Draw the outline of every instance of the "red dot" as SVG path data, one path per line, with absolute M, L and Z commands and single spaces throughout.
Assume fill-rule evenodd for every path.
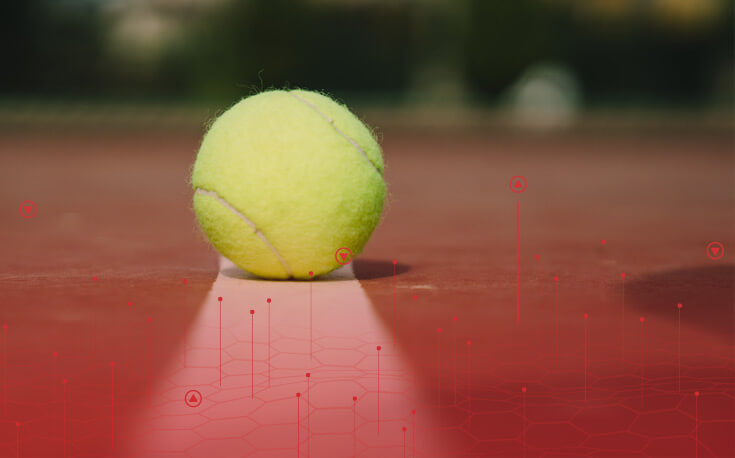
M 309 271 L 308 274 L 309 276 L 313 276 L 314 275 L 313 271 Z
M 310 373 L 306 373 L 306 377 L 309 378 L 311 374 Z
M 218 297 L 218 301 L 222 302 L 220 301 L 222 301 L 222 297 Z
M 152 318 L 150 317 L 148 317 L 147 320 L 149 323 L 152 322 Z
M 378 346 L 376 347 L 378 352 L 379 351 L 381 350 L 381 346 Z
M 559 277 L 557 276 L 555 276 L 554 279 L 555 282 L 558 282 L 559 281 Z
M 471 342 L 469 339 L 467 342 L 468 347 L 469 346 L 471 346 Z
M 700 392 L 696 391 L 695 393 L 694 391 L 694 396 L 697 397 L 700 395 Z
M 132 306 L 132 302 L 128 302 L 128 306 Z
M 97 281 L 97 277 L 95 276 L 92 277 L 92 278 L 95 283 Z
M 62 379 L 62 383 L 65 384 L 67 384 L 67 379 Z
M 683 307 L 682 303 L 678 303 L 677 306 L 678 309 L 681 309 Z
M 585 314 L 583 315 L 586 320 L 588 318 L 588 314 L 587 313 L 583 313 Z
M 521 391 L 524 393 L 528 392 L 527 391 L 527 388 L 524 386 Z
M 645 317 L 640 317 L 640 322 L 643 323 L 645 319 Z
M 417 299 L 417 295 L 413 295 L 413 300 L 416 300 Z
M 442 331 L 442 328 L 438 328 L 437 331 L 439 333 L 443 332 Z
M 187 284 L 187 279 L 183 279 L 183 284 Z
M 54 357 L 58 357 L 58 352 L 54 352 L 53 355 Z
M 296 395 L 296 397 L 300 397 L 301 395 L 301 393 L 297 392 Z
M 353 396 L 352 400 L 353 398 L 353 401 L 357 401 L 357 396 Z
M 395 266 L 398 262 L 398 261 L 394 259 L 392 262 Z
M 266 302 L 267 300 L 267 304 L 268 302 L 270 305 L 271 301 L 271 298 L 267 298 Z
M 110 364 L 111 367 L 114 367 L 115 366 L 115 362 L 113 361 L 111 361 Z
M 604 238 L 602 241 L 602 244 L 606 244 L 606 240 Z
M 416 414 L 416 410 L 415 409 L 410 412 L 414 415 Z
M 625 278 L 626 276 L 626 274 L 625 273 L 621 273 L 621 278 Z
M 16 423 L 15 421 L 16 427 L 20 427 L 20 422 L 16 421 Z
M 407 428 L 404 426 L 403 428 L 402 426 L 402 431 L 404 431 L 405 432 Z
M 456 316 L 452 318 L 455 323 L 457 321 L 457 317 Z
M 538 255 L 535 255 L 535 259 L 538 260 L 540 259 L 540 255 L 536 254 Z
M 254 311 L 255 312 L 252 308 L 250 311 L 251 316 L 252 315 L 254 315 Z
M 8 325 L 6 323 L 4 326 L 3 324 L 3 329 L 7 330 L 8 329 Z

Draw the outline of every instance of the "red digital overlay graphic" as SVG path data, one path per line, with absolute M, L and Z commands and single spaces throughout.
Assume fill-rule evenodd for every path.
M 345 247 L 340 247 L 342 248 L 337 249 L 335 253 L 335 258 L 338 264 L 342 265 L 346 265 L 351 262 L 353 257 L 353 253 L 349 249 Z
M 35 203 L 30 200 L 26 200 L 21 203 L 19 207 L 19 212 L 21 216 L 27 219 L 31 219 L 35 216 L 37 212 L 37 208 Z
M 511 191 L 518 194 L 523 193 L 526 189 L 527 185 L 527 181 L 525 177 L 521 175 L 517 175 L 512 177 L 509 184 Z
M 715 241 L 711 242 L 707 246 L 706 251 L 707 255 L 710 259 L 717 260 L 721 259 L 724 255 L 724 245 L 720 242 Z
M 199 407 L 201 405 L 203 398 L 201 394 L 198 390 L 190 390 L 185 393 L 185 397 L 184 397 L 186 405 L 193 408 Z

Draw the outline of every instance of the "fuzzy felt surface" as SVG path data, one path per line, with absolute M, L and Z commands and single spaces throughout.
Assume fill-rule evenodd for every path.
M 318 93 L 298 90 L 294 91 L 268 91 L 242 100 L 219 117 L 205 135 L 193 169 L 191 180 L 194 191 L 194 208 L 200 225 L 215 248 L 240 268 L 265 278 L 309 278 L 309 270 L 318 276 L 339 267 L 334 255 L 337 248 L 346 247 L 356 255 L 360 253 L 379 221 L 386 193 L 381 150 L 371 131 L 345 107 Z

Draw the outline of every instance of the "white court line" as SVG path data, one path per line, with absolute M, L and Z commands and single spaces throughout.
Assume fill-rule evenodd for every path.
M 309 354 L 309 282 L 264 281 L 248 276 L 222 257 L 220 272 L 192 324 L 188 337 L 154 386 L 153 406 L 144 408 L 136 424 L 136 440 L 129 454 L 181 453 L 194 446 L 201 447 L 212 456 L 217 456 L 217 447 L 239 448 L 237 438 L 245 438 L 238 456 L 272 456 L 279 451 L 295 457 L 296 435 L 296 392 L 305 392 L 301 401 L 301 450 L 304 457 L 309 447 L 313 456 L 352 456 L 353 395 L 358 396 L 358 452 L 368 445 L 398 456 L 402 453 L 403 437 L 402 426 L 411 426 L 411 410 L 417 407 L 419 392 L 414 386 L 410 363 L 392 348 L 392 332 L 384 325 L 349 265 L 337 270 L 321 281 L 313 281 L 313 361 Z M 443 446 L 437 433 L 423 432 L 419 446 L 426 451 L 420 456 L 441 456 Z M 183 396 L 188 389 L 198 389 L 205 398 L 199 407 L 191 408 L 184 403 Z M 268 306 L 265 298 L 271 298 L 271 323 L 270 388 L 268 382 L 268 343 L 267 328 Z M 223 297 L 222 308 L 222 384 L 220 388 L 219 351 L 219 296 Z M 380 432 L 378 436 L 377 408 L 378 402 L 377 345 L 381 345 L 380 360 Z M 307 430 L 306 372 L 310 372 L 311 409 L 308 420 L 312 435 Z M 255 330 L 252 384 L 251 380 L 251 309 L 255 310 Z M 426 429 L 434 423 L 425 415 L 419 421 Z

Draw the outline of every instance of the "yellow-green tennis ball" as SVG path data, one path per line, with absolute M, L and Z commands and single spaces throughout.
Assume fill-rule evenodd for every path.
M 339 267 L 335 251 L 345 246 L 356 255 L 360 253 L 380 219 L 386 191 L 383 175 L 384 166 L 380 147 L 370 130 L 344 106 L 321 94 L 302 90 L 284 91 L 267 91 L 242 100 L 219 117 L 205 135 L 194 166 L 191 180 L 194 191 L 194 207 L 199 223 L 215 248 L 237 266 L 258 276 L 269 278 L 310 278 L 309 272 L 320 275 Z

